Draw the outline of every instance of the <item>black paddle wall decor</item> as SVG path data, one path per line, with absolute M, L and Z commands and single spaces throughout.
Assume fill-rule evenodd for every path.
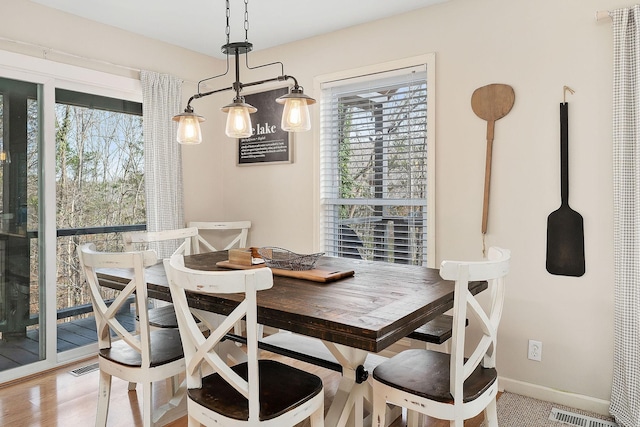
M 563 101 L 560 105 L 561 179 L 561 207 L 550 214 L 547 223 L 547 247 L 546 268 L 549 273 L 557 275 L 576 276 L 582 276 L 585 272 L 584 235 L 583 217 L 577 212 L 570 208 L 568 201 L 569 195 L 568 152 L 568 103 Z

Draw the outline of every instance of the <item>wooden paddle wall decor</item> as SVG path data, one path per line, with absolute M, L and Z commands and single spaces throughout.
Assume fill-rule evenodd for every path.
M 485 244 L 484 240 L 487 230 L 489 206 L 490 181 L 495 122 L 508 114 L 514 105 L 515 99 L 515 93 L 511 86 L 504 84 L 490 84 L 479 88 L 474 91 L 471 98 L 471 105 L 472 109 L 477 116 L 487 122 L 486 140 L 487 140 L 485 171 L 484 192 L 482 218 L 482 225 L 481 229 L 483 237 L 483 256 L 485 253 Z
M 547 247 L 546 268 L 549 273 L 557 275 L 576 276 L 582 276 L 585 272 L 584 228 L 582 215 L 570 208 L 568 201 L 569 197 L 569 176 L 568 167 L 569 163 L 568 138 L 568 104 L 565 96 L 564 102 L 560 104 L 561 180 L 561 206 L 548 216 L 547 227 Z M 564 95 L 568 91 L 573 94 L 575 92 L 571 89 L 564 85 Z

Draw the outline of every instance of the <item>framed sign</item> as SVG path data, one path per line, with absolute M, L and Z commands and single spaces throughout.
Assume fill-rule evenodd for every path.
M 290 133 L 282 130 L 280 126 L 284 106 L 274 101 L 279 97 L 288 93 L 288 87 L 246 95 L 245 102 L 257 108 L 257 112 L 251 114 L 252 134 L 249 138 L 242 138 L 238 140 L 238 165 L 272 164 L 277 163 L 292 163 L 292 156 L 290 138 Z

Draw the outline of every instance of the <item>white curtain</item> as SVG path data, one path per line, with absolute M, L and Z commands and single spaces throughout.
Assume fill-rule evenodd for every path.
M 170 119 L 181 112 L 180 107 L 182 96 L 182 81 L 172 76 L 143 70 L 141 74 L 143 93 L 143 118 L 147 223 L 147 231 L 157 231 L 174 229 L 184 227 L 182 176 L 180 147 L 176 140 L 177 125 Z M 177 247 L 176 241 L 154 246 L 160 258 L 168 257 Z
M 614 319 L 614 372 L 610 411 L 621 427 L 640 427 L 640 147 L 640 27 L 637 22 L 640 17 L 640 6 L 612 11 L 614 44 L 613 128 L 614 235 L 615 300 Z

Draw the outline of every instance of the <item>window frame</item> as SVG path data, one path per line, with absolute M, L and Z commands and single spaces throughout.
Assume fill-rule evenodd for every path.
M 353 79 L 375 79 L 377 74 L 391 72 L 398 70 L 421 66 L 426 66 L 427 74 L 427 176 L 427 218 L 426 223 L 427 231 L 426 242 L 427 246 L 426 267 L 436 268 L 436 237 L 435 228 L 436 222 L 435 187 L 435 147 L 436 143 L 435 114 L 436 97 L 435 90 L 435 53 L 430 53 L 413 57 L 356 68 L 318 76 L 314 78 L 314 90 L 317 95 L 322 98 L 323 85 L 342 80 Z M 314 128 L 314 192 L 313 227 L 314 233 L 313 240 L 315 249 L 320 251 L 324 250 L 324 239 L 322 227 L 323 207 L 321 197 L 321 138 L 320 107 L 314 110 L 314 122 L 318 124 Z

